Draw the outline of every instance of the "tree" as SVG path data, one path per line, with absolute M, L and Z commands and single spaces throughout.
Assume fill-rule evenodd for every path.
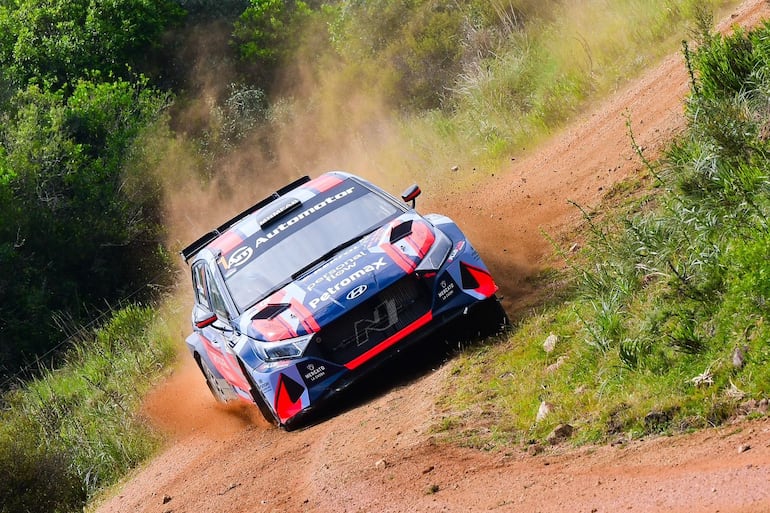
M 9 0 L 0 6 L 0 67 L 19 88 L 24 88 L 29 80 L 46 81 L 56 86 L 74 82 L 89 70 L 100 70 L 106 77 L 109 73 L 127 78 L 133 69 L 140 70 L 153 51 L 159 48 L 162 34 L 183 17 L 184 12 L 176 3 L 169 0 Z
M 134 173 L 145 173 L 139 177 L 128 177 L 124 171 L 131 146 L 143 131 L 158 120 L 167 100 L 166 96 L 141 84 L 137 86 L 119 79 L 111 81 L 78 80 L 69 96 L 62 90 L 50 91 L 33 84 L 12 99 L 13 108 L 2 121 L 0 131 L 0 337 L 4 342 L 0 355 L 0 364 L 12 372 L 26 357 L 43 352 L 64 337 L 54 322 L 58 314 L 76 323 L 90 310 L 118 300 L 169 267 L 161 246 L 160 189 L 141 185 L 153 179 L 149 170 L 131 166 Z
M 234 24 L 233 35 L 233 40 L 239 51 L 240 59 L 255 64 L 260 68 L 263 78 L 269 78 L 276 65 L 296 48 L 297 36 L 296 38 L 297 27 L 310 15 L 310 9 L 306 3 L 300 0 L 251 0 L 251 4 Z

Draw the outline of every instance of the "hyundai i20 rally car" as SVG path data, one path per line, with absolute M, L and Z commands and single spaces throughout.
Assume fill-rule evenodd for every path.
M 295 181 L 194 242 L 180 253 L 191 268 L 194 299 L 192 314 L 193 333 L 185 340 L 215 397 L 221 402 L 239 399 L 255 403 L 267 420 L 290 429 L 330 397 L 392 354 L 457 320 L 483 319 L 482 331 L 491 332 L 504 326 L 508 320 L 495 295 L 497 287 L 487 268 L 458 227 L 446 216 L 431 214 L 423 217 L 414 210 L 414 200 L 421 191 L 413 185 L 400 200 L 357 176 L 333 171 L 310 181 L 307 176 Z

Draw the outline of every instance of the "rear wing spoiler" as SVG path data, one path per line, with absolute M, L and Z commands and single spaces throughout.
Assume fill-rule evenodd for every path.
M 304 176 L 276 191 L 269 196 L 250 207 L 234 217 L 215 229 L 210 231 L 182 250 L 180 254 L 186 263 L 202 249 L 222 234 L 223 232 L 236 223 L 247 216 L 268 205 L 282 196 L 304 184 L 310 181 L 309 176 Z

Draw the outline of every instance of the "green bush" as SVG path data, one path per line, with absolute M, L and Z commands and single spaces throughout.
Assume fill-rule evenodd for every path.
M 334 48 L 345 63 L 351 87 L 375 88 L 392 104 L 410 110 L 422 110 L 440 107 L 462 69 L 464 59 L 472 58 L 472 49 L 466 44 L 481 24 L 487 24 L 486 12 L 473 8 L 473 2 L 452 3 L 441 0 L 420 0 L 412 2 L 378 0 L 373 2 L 338 2 L 334 11 L 330 10 L 330 38 Z M 485 47 L 485 43 L 479 42 L 480 47 Z
M 252 72 L 264 82 L 269 82 L 278 64 L 290 56 L 298 47 L 303 23 L 310 13 L 307 4 L 300 0 L 251 0 L 250 5 L 233 25 L 233 43 L 237 48 L 241 59 L 253 65 Z
M 131 158 L 133 145 L 147 129 L 160 122 L 167 97 L 148 87 L 119 80 L 112 82 L 78 81 L 68 96 L 63 90 L 51 92 L 33 85 L 16 95 L 13 111 L 5 113 L 0 131 L 0 256 L 0 332 L 15 343 L 3 345 L 0 361 L 4 372 L 12 373 L 36 354 L 41 354 L 64 338 L 56 316 L 66 319 L 65 325 L 77 325 L 96 308 L 117 301 L 132 293 L 141 292 L 135 299 L 148 298 L 153 292 L 142 285 L 168 283 L 170 263 L 162 248 L 161 191 L 150 168 Z
M 697 77 L 688 105 L 689 129 L 668 151 L 660 169 L 653 170 L 664 192 L 657 197 L 658 208 L 634 215 L 625 229 L 595 230 L 591 263 L 583 273 L 584 295 L 591 304 L 605 304 L 607 297 L 620 297 L 610 308 L 597 310 L 584 318 L 586 331 L 619 351 L 620 359 L 632 370 L 654 369 L 667 375 L 708 368 L 716 387 L 727 387 L 731 379 L 741 381 L 755 393 L 768 393 L 766 386 L 756 381 L 749 370 L 745 375 L 729 366 L 732 350 L 743 346 L 757 361 L 766 361 L 767 349 L 757 334 L 764 333 L 764 318 L 769 311 L 766 301 L 770 290 L 767 244 L 769 235 L 770 193 L 767 171 L 770 167 L 770 147 L 762 129 L 770 88 L 769 63 L 760 58 L 770 31 L 768 24 L 748 34 L 738 29 L 732 36 L 710 36 L 691 58 Z
M 134 70 L 141 70 L 152 54 L 159 47 L 162 34 L 182 18 L 184 13 L 175 2 L 168 0 L 151 1 L 141 0 L 57 0 L 51 1 L 29 0 L 0 3 L 0 67 L 17 88 L 24 89 L 30 80 L 50 83 L 57 87 L 74 82 L 92 70 L 98 70 L 106 76 L 111 73 L 124 77 L 129 77 Z
M 83 483 L 72 465 L 72 455 L 66 450 L 41 444 L 34 436 L 34 431 L 24 427 L 11 430 L 5 429 L 0 438 L 0 513 L 45 513 L 78 511 L 85 501 L 86 495 Z
M 721 100 L 739 93 L 755 91 L 759 88 L 770 63 L 770 42 L 763 32 L 770 26 L 770 22 L 765 21 L 763 28 L 748 33 L 739 27 L 730 35 L 709 37 L 706 42 L 695 54 L 695 66 L 698 71 L 697 98 L 701 100 Z

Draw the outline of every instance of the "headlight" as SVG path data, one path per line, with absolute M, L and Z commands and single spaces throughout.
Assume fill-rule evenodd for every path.
M 313 333 L 305 336 L 273 342 L 254 341 L 254 346 L 257 353 L 264 361 L 274 361 L 301 357 L 313 337 Z
M 452 243 L 450 239 L 438 229 L 434 229 L 435 239 L 430 249 L 427 254 L 416 268 L 416 273 L 435 271 L 441 267 L 445 261 L 452 247 Z

